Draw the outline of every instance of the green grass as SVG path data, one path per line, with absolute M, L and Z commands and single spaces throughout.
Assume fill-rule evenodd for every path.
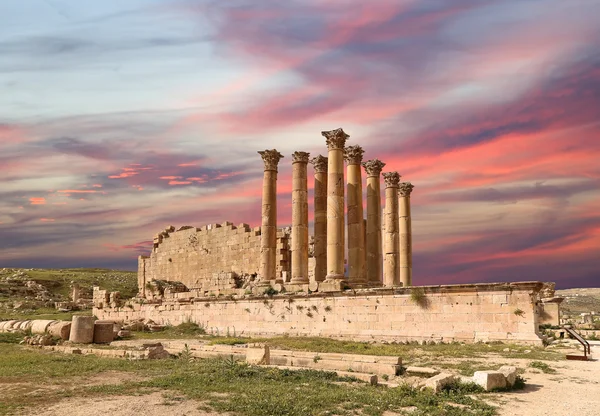
M 494 408 L 473 396 L 470 389 L 451 389 L 439 395 L 405 386 L 392 389 L 371 386 L 348 378 L 339 379 L 334 373 L 311 370 L 292 371 L 251 366 L 228 359 L 196 359 L 192 361 L 179 359 L 132 361 L 44 352 L 16 345 L 0 343 L 0 382 L 16 387 L 4 392 L 0 408 L 0 414 L 13 414 L 28 407 L 57 401 L 65 397 L 77 397 L 125 394 L 143 394 L 158 390 L 171 394 L 176 394 L 201 401 L 215 411 L 254 416 L 273 415 L 345 415 L 358 414 L 378 416 L 386 411 L 401 412 L 404 407 L 414 406 L 418 409 L 411 414 L 439 416 L 443 415 L 458 416 L 474 415 L 490 416 L 495 414 Z M 81 380 L 88 376 L 110 370 L 136 373 L 146 381 L 117 384 L 85 386 Z M 459 409 L 448 404 L 456 403 L 467 406 Z
M 21 270 L 28 276 L 18 279 L 22 282 L 32 280 L 44 286 L 51 294 L 53 299 L 57 301 L 69 301 L 71 294 L 71 282 L 77 282 L 83 290 L 90 291 L 93 286 L 98 286 L 109 291 L 119 291 L 123 299 L 132 297 L 137 294 L 137 273 L 129 271 L 117 271 L 105 269 L 36 269 L 34 270 Z M 41 307 L 41 308 L 21 310 L 5 309 L 0 309 L 0 320 L 15 319 L 43 319 L 70 320 L 73 315 L 91 315 L 92 311 L 61 312 L 51 308 Z M 14 303 L 22 301 L 30 302 L 19 296 L 11 296 L 1 295 L 0 301 Z M 13 286 L 0 279 L 0 291 L 5 287 Z M 5 273 L 2 277 L 9 277 Z
M 550 374 L 555 373 L 556 373 L 556 370 L 548 365 L 549 364 L 539 361 L 532 361 L 529 365 L 529 367 L 534 368 L 540 370 L 544 373 Z
M 154 339 L 158 338 L 163 339 L 185 339 L 196 338 L 206 334 L 206 332 L 203 327 L 191 322 L 183 323 L 177 326 L 167 326 L 164 330 L 155 332 L 143 331 L 133 332 L 133 338 L 144 339 Z
M 428 345 L 408 344 L 373 344 L 365 342 L 348 341 L 316 337 L 291 337 L 255 338 L 233 337 L 213 337 L 206 337 L 212 344 L 226 344 L 230 345 L 254 342 L 266 342 L 271 348 L 330 353 L 341 353 L 390 356 L 399 356 L 406 360 L 411 360 L 417 358 L 477 358 L 493 353 L 506 358 L 527 358 L 539 360 L 560 360 L 565 358 L 562 354 L 552 351 L 547 351 L 540 347 L 497 343 L 491 344 L 484 344 L 480 343 L 468 344 L 455 343 Z M 508 347 L 510 352 L 502 351 Z

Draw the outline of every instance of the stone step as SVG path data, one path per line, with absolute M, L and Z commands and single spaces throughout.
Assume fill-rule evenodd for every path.
M 334 372 L 340 377 L 352 377 L 357 379 L 368 383 L 372 385 L 378 385 L 378 379 L 377 375 L 373 374 L 354 372 L 345 371 L 337 370 L 331 370 Z M 279 365 L 261 365 L 261 367 L 274 368 L 292 370 L 315 370 L 314 368 L 310 368 L 297 366 Z

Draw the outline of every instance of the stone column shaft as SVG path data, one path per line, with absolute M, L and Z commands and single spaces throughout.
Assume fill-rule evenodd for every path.
M 363 165 L 367 173 L 367 217 L 366 234 L 367 238 L 366 249 L 366 273 L 368 282 L 374 284 L 378 285 L 382 284 L 382 265 L 383 261 L 382 248 L 382 237 L 381 200 L 380 177 L 381 171 L 385 164 L 377 159 L 366 161 Z
M 292 272 L 291 283 L 296 284 L 303 284 L 309 282 L 308 273 L 308 202 L 307 177 L 307 166 L 309 157 L 309 153 L 305 152 L 296 152 L 291 156 L 293 157 L 292 170 L 292 262 Z
M 314 255 L 315 261 L 314 280 L 318 282 L 324 281 L 327 273 L 327 179 L 327 169 L 328 159 L 320 155 L 310 160 L 314 167 L 315 172 L 314 191 Z
M 345 238 L 344 225 L 345 210 L 344 199 L 344 178 L 343 151 L 346 141 L 349 136 L 340 128 L 335 130 L 321 132 L 326 139 L 328 147 L 328 170 L 327 193 L 327 271 L 326 280 L 344 279 Z
M 398 221 L 399 217 L 398 196 L 398 187 L 400 175 L 396 172 L 383 173 L 386 185 L 385 194 L 385 227 L 384 250 L 384 285 L 388 287 L 397 286 L 400 284 L 399 252 L 399 226 Z
M 347 221 L 348 243 L 348 279 L 350 283 L 361 284 L 366 283 L 365 274 L 365 259 L 364 234 L 361 164 L 364 151 L 359 145 L 345 147 L 345 158 L 348 164 L 347 167 L 347 205 L 348 217 Z
M 268 284 L 268 281 L 276 279 L 277 247 L 277 206 L 276 202 L 277 192 L 276 186 L 277 180 L 277 167 L 279 160 L 283 157 L 276 149 L 257 152 L 262 156 L 264 163 L 264 169 L 262 199 L 261 251 L 261 258 L 259 274 L 260 281 L 264 284 Z
M 400 280 L 403 286 L 412 286 L 412 239 L 411 218 L 410 195 L 414 186 L 409 182 L 403 182 L 399 184 L 399 232 L 400 236 L 399 241 L 399 250 L 400 276 Z

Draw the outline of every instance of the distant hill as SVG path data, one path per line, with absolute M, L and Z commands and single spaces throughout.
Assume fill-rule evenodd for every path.
M 596 312 L 596 314 L 600 314 L 600 288 L 576 288 L 574 289 L 570 289 L 556 290 L 555 294 L 560 297 L 564 297 L 566 299 L 562 302 L 561 307 L 564 313 L 572 315 L 577 315 L 584 313 Z
M 72 313 L 59 313 L 55 307 L 55 302 L 64 302 L 70 300 L 72 284 L 77 283 L 83 295 L 91 298 L 93 285 L 111 291 L 119 291 L 122 298 L 129 298 L 138 293 L 136 272 L 101 269 L 25 269 L 5 268 L 0 270 L 0 319 L 26 319 L 34 317 L 38 319 L 69 319 Z

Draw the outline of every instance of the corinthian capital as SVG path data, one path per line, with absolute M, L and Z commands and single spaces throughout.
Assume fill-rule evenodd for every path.
M 410 195 L 414 187 L 410 182 L 403 182 L 399 183 L 399 195 L 403 197 L 410 197 Z
M 311 159 L 310 163 L 314 165 L 315 172 L 318 173 L 327 173 L 328 167 L 328 158 L 321 155 L 318 155 L 318 156 Z
M 398 187 L 399 185 L 400 175 L 396 172 L 384 172 L 383 175 L 386 187 Z
M 383 168 L 386 164 L 377 159 L 372 159 L 362 163 L 362 165 L 365 169 L 368 176 L 380 176 L 381 172 Z
M 329 150 L 340 149 L 344 149 L 345 143 L 350 136 L 344 132 L 342 128 L 339 128 L 334 130 L 328 131 L 322 131 L 321 134 L 326 138 L 326 142 Z
M 364 150 L 358 145 L 349 146 L 345 147 L 344 152 L 344 157 L 348 164 L 360 164 L 362 161 Z
M 308 163 L 310 154 L 307 152 L 299 151 L 297 151 L 292 154 L 292 163 Z
M 275 149 L 270 150 L 258 151 L 262 158 L 264 162 L 264 171 L 268 170 L 277 171 L 278 164 L 281 158 L 285 157 Z

